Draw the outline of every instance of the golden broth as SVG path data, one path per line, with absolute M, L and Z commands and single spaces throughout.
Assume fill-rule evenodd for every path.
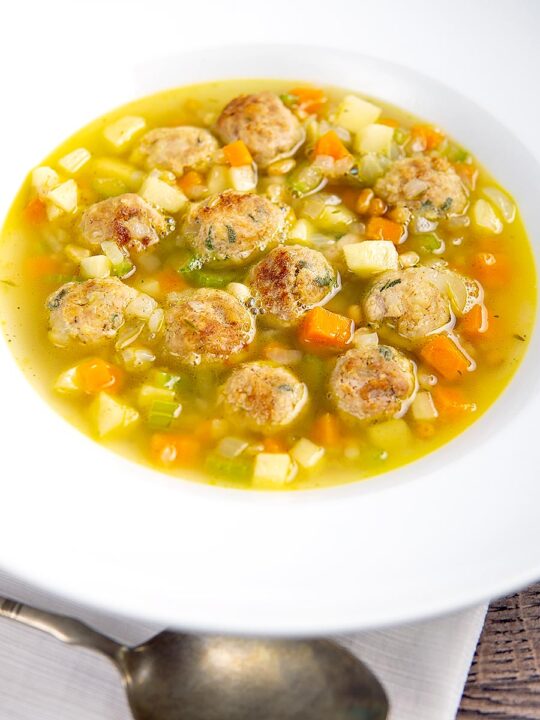
M 480 233 L 473 224 L 460 228 L 441 223 L 435 232 L 445 243 L 443 255 L 434 255 L 422 247 L 428 234 L 411 233 L 398 251 L 418 250 L 423 263 L 442 257 L 450 266 L 482 281 L 474 267 L 474 258 L 481 251 L 503 259 L 507 270 L 503 277 L 483 283 L 490 324 L 488 332 L 472 340 L 462 336 L 462 345 L 478 366 L 455 383 L 439 382 L 440 386 L 457 386 L 474 410 L 441 413 L 431 422 L 417 422 L 408 414 L 404 417 L 411 434 L 401 439 L 373 443 L 365 429 L 340 421 L 340 442 L 325 448 L 324 458 L 311 470 L 300 469 L 295 479 L 285 485 L 289 489 L 318 487 L 366 478 L 417 459 L 443 445 L 477 419 L 505 388 L 524 355 L 534 319 L 536 284 L 533 255 L 518 212 L 512 223 L 505 223 L 501 234 Z M 52 389 L 59 374 L 85 357 L 99 355 L 115 361 L 114 352 L 77 347 L 64 349 L 54 348 L 47 336 L 46 297 L 78 272 L 75 263 L 51 263 L 47 273 L 47 260 L 34 260 L 61 253 L 66 242 L 77 242 L 74 218 L 31 223 L 25 211 L 32 193 L 30 177 L 17 194 L 3 229 L 0 250 L 0 305 L 3 330 L 15 357 L 30 381 L 54 408 L 86 434 L 94 434 L 88 412 L 90 397 L 61 395 Z M 197 459 L 185 464 L 156 465 L 149 453 L 151 430 L 143 419 L 125 434 L 103 439 L 99 442 L 132 459 L 183 477 L 247 489 L 251 484 L 249 473 L 216 476 L 205 471 L 207 455 L 213 456 L 221 435 L 245 435 L 255 454 L 264 437 L 224 426 L 214 405 L 216 388 L 227 374 L 227 369 L 192 368 L 187 370 L 158 353 L 155 368 L 167 368 L 184 378 L 191 391 L 181 397 L 183 410 L 169 430 L 176 433 L 195 434 L 200 451 Z M 238 94 L 268 90 L 283 94 L 299 83 L 269 80 L 241 80 L 212 83 L 170 90 L 132 102 L 87 125 L 50 154 L 42 164 L 57 169 L 59 159 L 79 147 L 87 148 L 93 157 L 118 158 L 128 163 L 133 142 L 125 152 L 114 153 L 103 137 L 103 129 L 126 114 L 144 117 L 147 128 L 186 124 L 211 125 L 224 105 Z M 288 450 L 300 437 L 314 437 L 313 423 L 319 415 L 336 412 L 327 398 L 326 381 L 337 353 L 315 354 L 298 345 L 295 330 L 267 330 L 260 324 L 259 336 L 246 353 L 246 359 L 257 359 L 270 341 L 304 351 L 304 358 L 290 369 L 308 384 L 311 399 L 309 409 L 291 429 L 279 434 L 277 449 Z M 92 160 L 76 174 L 82 206 L 122 192 L 137 190 L 138 174 L 131 188 L 125 181 L 96 171 Z M 344 275 L 342 290 L 324 307 L 344 315 L 358 302 L 366 282 Z M 183 258 L 181 247 L 167 240 L 154 252 L 162 268 L 171 265 L 176 271 Z M 383 109 L 383 117 L 395 120 L 404 134 L 419 121 L 409 114 L 377 101 Z M 487 172 L 475 164 L 480 174 L 470 200 L 483 197 L 483 187 L 501 188 Z M 142 375 L 126 373 L 122 395 L 132 406 Z M 145 278 L 152 287 L 153 272 L 139 268 L 126 282 L 143 290 Z M 409 350 L 408 344 L 387 328 L 378 330 L 382 342 Z M 347 94 L 338 88 L 323 88 L 331 109 Z M 421 374 L 437 374 L 415 357 Z M 234 272 L 230 279 L 243 281 L 248 268 Z M 343 194 L 346 188 L 333 181 L 331 190 Z M 211 427 L 204 423 L 209 417 L 219 421 Z M 297 212 L 300 201 L 290 200 Z

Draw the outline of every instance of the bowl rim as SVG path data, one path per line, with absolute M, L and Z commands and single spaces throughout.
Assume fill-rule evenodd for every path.
M 13 510 L 0 533 L 0 562 L 6 570 L 75 600 L 121 614 L 200 631 L 306 635 L 372 628 L 433 616 L 485 600 L 540 577 L 540 553 L 524 552 L 524 543 L 499 548 L 507 562 L 502 569 L 492 562 L 473 563 L 469 557 L 461 572 L 448 573 L 454 585 L 445 581 L 440 572 L 431 592 L 423 570 L 437 567 L 435 549 L 440 559 L 465 560 L 449 548 L 456 541 L 443 517 L 439 526 L 423 521 L 416 510 L 415 522 L 436 535 L 424 565 L 411 562 L 408 578 L 390 557 L 390 546 L 372 519 L 391 507 L 390 517 L 403 532 L 403 509 L 417 502 L 424 512 L 436 512 L 440 502 L 456 510 L 456 491 L 449 487 L 449 468 L 474 486 L 472 506 L 482 517 L 486 507 L 486 473 L 482 473 L 482 454 L 488 451 L 498 459 L 496 491 L 487 504 L 496 508 L 505 500 L 503 473 L 509 469 L 516 471 L 515 459 L 501 451 L 505 443 L 517 442 L 522 450 L 518 462 L 532 496 L 539 453 L 532 441 L 523 450 L 523 438 L 530 438 L 536 413 L 540 409 L 540 383 L 534 367 L 540 356 L 539 334 L 536 326 L 528 352 L 514 379 L 492 408 L 463 434 L 423 460 L 366 481 L 275 496 L 179 481 L 122 459 L 82 435 L 59 416 L 52 416 L 44 400 L 40 404 L 3 342 L 0 343 L 0 365 L 9 369 L 10 392 L 16 392 L 35 408 L 34 426 L 43 421 L 50 435 L 61 432 L 72 449 L 47 487 L 37 487 L 31 479 L 36 460 L 28 454 L 21 474 L 21 453 L 25 450 L 18 436 L 13 436 L 14 418 L 0 420 L 0 427 L 14 441 L 9 443 L 8 462 L 20 478 L 5 489 L 5 503 Z M 352 64 L 358 84 L 333 82 L 409 108 L 395 96 L 414 98 L 415 114 L 425 115 L 463 141 L 469 112 L 489 130 L 476 143 L 464 142 L 518 196 L 528 231 L 540 229 L 540 211 L 535 207 L 529 186 L 540 186 L 540 169 L 535 159 L 511 132 L 478 105 L 436 81 L 397 64 L 330 48 L 301 46 L 302 70 L 287 79 L 314 80 Z M 166 87 L 179 62 L 194 68 L 198 79 L 213 67 L 215 79 L 222 74 L 233 77 L 227 67 L 281 67 L 298 55 L 298 45 L 215 46 L 177 54 L 133 69 L 133 86 L 141 88 L 136 96 L 147 94 L 157 75 Z M 139 539 L 128 553 L 115 541 L 131 524 L 121 517 L 126 495 L 136 494 L 131 521 L 143 522 L 145 513 L 160 511 L 170 524 L 179 514 L 186 528 L 151 526 L 160 538 L 147 547 Z M 185 552 L 157 554 L 161 543 L 189 541 L 188 529 L 195 537 L 197 513 L 209 515 L 224 547 L 218 549 L 207 538 L 191 559 Z M 376 561 L 360 552 L 370 538 L 377 538 L 381 546 L 375 556 L 396 581 L 421 583 L 422 592 L 394 592 L 395 597 L 385 602 L 377 583 L 392 588 L 373 564 Z M 92 458 L 91 466 L 80 470 L 87 510 L 100 520 L 100 539 L 93 537 L 91 517 L 72 515 L 80 503 L 75 487 L 69 484 L 70 463 L 75 455 Z M 30 541 L 8 543 L 24 510 L 40 532 L 40 551 Z M 507 498 L 506 512 L 522 522 L 523 538 L 540 540 L 525 520 L 528 508 Z M 406 546 L 393 551 L 406 563 L 407 550 L 418 552 L 422 546 L 418 528 L 400 540 Z M 497 140 L 515 153 L 511 171 L 500 158 L 483 158 Z M 471 543 L 478 519 L 471 510 L 461 516 L 459 530 Z M 181 581 L 170 569 L 181 560 L 190 591 L 182 592 Z M 330 526 L 334 538 L 326 545 L 315 529 Z M 51 521 L 58 525 L 50 532 L 39 508 L 47 506 Z M 298 550 L 298 523 L 312 542 L 307 548 L 303 539 Z M 272 542 L 263 534 L 278 525 L 280 536 Z M 41 503 L 29 513 L 27 499 L 30 492 Z M 248 550 L 243 546 L 242 522 L 253 546 Z M 494 532 L 488 518 L 483 518 L 483 531 Z M 212 584 L 201 570 L 216 574 Z M 528 182 L 519 182 L 514 164 Z M 416 113 L 416 105 L 435 111 Z M 137 577 L 143 566 L 147 582 Z M 253 570 L 258 556 L 264 567 Z M 106 481 L 108 473 L 114 476 L 114 486 Z M 38 448 L 47 457 L 47 443 Z M 70 548 L 65 547 L 66 534 L 70 534 Z M 236 553 L 236 563 L 226 553 Z M 220 588 L 220 602 L 213 595 Z

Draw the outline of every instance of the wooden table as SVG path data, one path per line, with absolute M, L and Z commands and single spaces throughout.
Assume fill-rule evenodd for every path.
M 490 606 L 485 625 L 468 678 L 457 720 L 540 720 L 540 582 L 527 590 L 495 602 Z

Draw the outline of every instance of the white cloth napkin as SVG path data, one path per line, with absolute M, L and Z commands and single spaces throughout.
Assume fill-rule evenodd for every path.
M 117 672 L 107 660 L 89 650 L 67 646 L 40 632 L 6 619 L 0 619 L 0 720 L 132 720 Z M 485 618 L 486 606 L 481 606 L 446 617 L 391 629 L 350 635 L 337 639 L 367 663 L 385 685 L 392 706 L 389 720 L 454 720 L 474 651 Z M 116 639 L 127 644 L 136 644 L 152 636 L 163 628 L 110 616 L 73 604 L 34 588 L 10 575 L 0 573 L 0 594 L 45 609 L 74 616 Z

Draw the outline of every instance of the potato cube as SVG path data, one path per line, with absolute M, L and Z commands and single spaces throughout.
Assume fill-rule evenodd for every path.
M 352 272 L 363 278 L 367 278 L 378 273 L 388 270 L 394 270 L 398 269 L 398 254 L 394 245 L 391 241 L 383 240 L 371 240 L 345 245 L 343 249 L 347 265 Z

